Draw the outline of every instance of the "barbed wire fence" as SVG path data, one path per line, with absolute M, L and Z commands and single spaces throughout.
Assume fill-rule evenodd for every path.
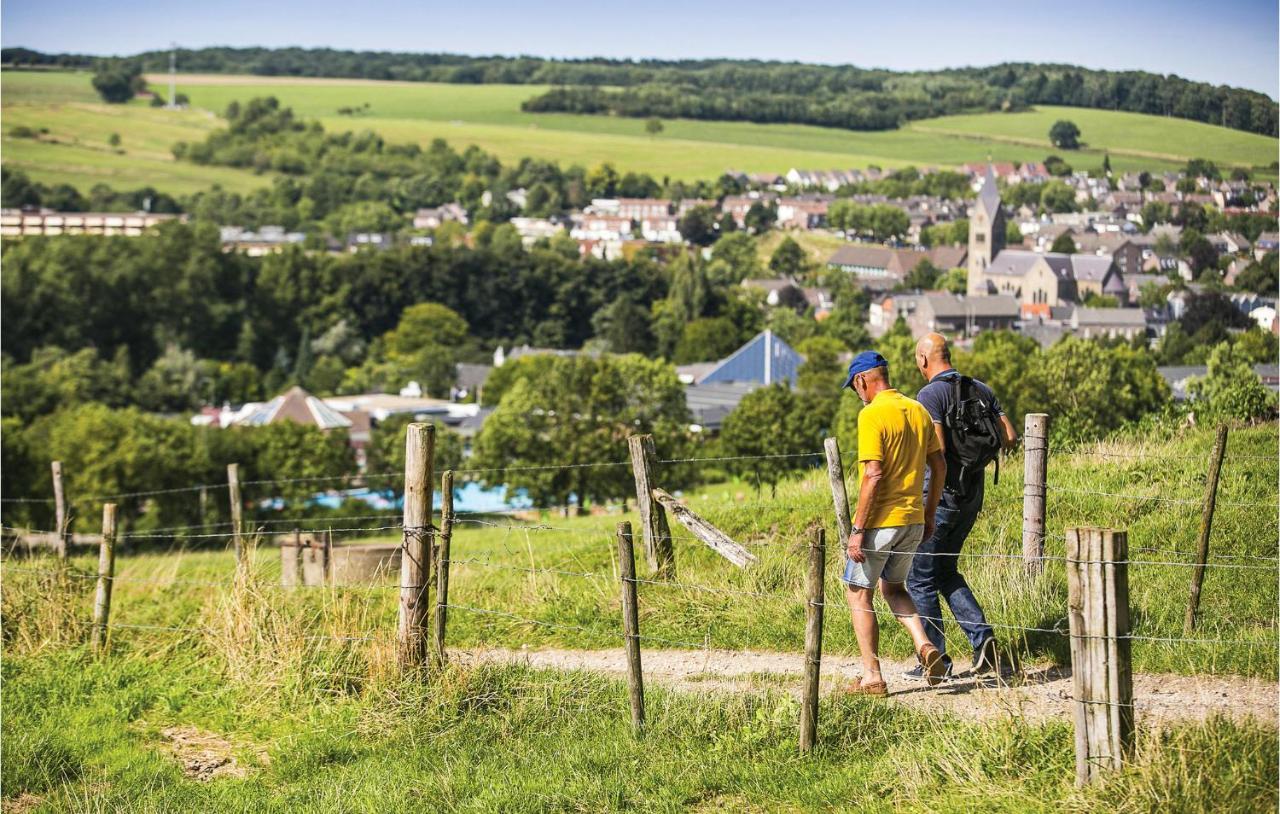
M 672 534 L 662 501 L 653 500 L 655 485 L 651 482 L 659 466 L 772 458 L 827 459 L 828 468 L 843 464 L 845 457 L 827 451 L 773 456 L 728 456 L 712 458 L 658 459 L 650 453 L 647 461 L 614 461 L 595 463 L 570 463 L 520 469 L 552 469 L 632 466 L 637 478 L 636 500 L 642 527 L 637 535 L 643 539 L 646 555 L 656 559 L 666 547 L 673 562 L 653 568 L 652 578 L 637 577 L 623 565 L 623 537 L 630 548 L 631 528 L 617 530 L 616 536 L 602 530 L 523 521 L 526 516 L 560 510 L 562 506 L 540 506 L 470 513 L 452 510 L 452 488 L 447 508 L 442 505 L 440 527 L 431 522 L 432 472 L 415 470 L 407 461 L 405 473 L 378 473 L 371 477 L 404 479 L 405 508 L 398 523 L 392 513 L 266 519 L 257 521 L 253 530 L 242 532 L 232 520 L 118 533 L 104 526 L 100 546 L 112 549 L 119 540 L 179 540 L 220 540 L 231 542 L 241 532 L 252 536 L 256 541 L 280 541 L 282 551 L 310 525 L 323 524 L 326 532 L 365 536 L 399 532 L 403 539 L 397 551 L 402 563 L 400 584 L 339 586 L 328 580 L 328 588 L 370 593 L 400 591 L 400 624 L 397 633 L 306 634 L 306 640 L 395 644 L 402 668 L 421 667 L 428 653 L 428 616 L 442 619 L 448 614 L 464 614 L 484 622 L 488 631 L 519 629 L 566 634 L 591 642 L 608 641 L 623 645 L 629 656 L 628 676 L 633 688 L 633 725 L 643 727 L 643 694 L 640 655 L 644 646 L 680 648 L 707 656 L 714 652 L 741 654 L 751 651 L 714 645 L 710 627 L 700 641 L 641 632 L 637 619 L 619 618 L 619 625 L 573 624 L 561 620 L 538 618 L 445 595 L 450 566 L 523 573 L 533 578 L 549 576 L 586 580 L 604 594 L 611 584 L 620 588 L 624 610 L 628 591 L 638 596 L 673 591 L 689 594 L 706 594 L 748 602 L 771 601 L 796 603 L 804 608 L 808 625 L 827 603 L 825 582 L 819 577 L 816 594 L 812 585 L 785 590 L 760 590 L 707 584 L 675 578 L 673 543 L 707 542 L 696 534 Z M 1112 492 L 1101 489 L 1083 489 L 1047 483 L 1042 473 L 1039 482 L 1024 482 L 1023 555 L 975 550 L 961 554 L 921 552 L 917 556 L 963 557 L 981 560 L 1024 562 L 1031 571 L 1025 548 L 1027 539 L 1038 540 L 1037 567 L 1058 563 L 1068 568 L 1145 566 L 1194 569 L 1199 582 L 1208 568 L 1238 573 L 1258 572 L 1277 573 L 1277 557 L 1249 554 L 1214 554 L 1214 558 L 1231 562 L 1209 561 L 1207 539 L 1216 507 L 1237 509 L 1276 508 L 1274 502 L 1216 501 L 1217 474 L 1211 476 L 1212 487 L 1203 501 L 1169 495 Z M 1082 557 L 1078 551 L 1060 555 L 1045 552 L 1043 543 L 1052 536 L 1044 531 L 1044 505 L 1055 495 L 1183 507 L 1201 506 L 1205 513 L 1201 547 L 1196 552 L 1140 546 L 1127 549 L 1122 558 Z M 1062 638 L 1072 646 L 1073 665 L 1079 645 L 1130 643 L 1252 648 L 1277 646 L 1274 640 L 1204 636 L 1161 636 L 1122 630 L 1076 630 L 1070 606 L 1056 625 L 1043 626 L 996 623 L 991 626 L 1025 638 L 1030 633 Z M 612 571 L 574 570 L 567 567 L 539 567 L 534 561 L 531 538 L 537 534 L 553 539 L 575 536 L 590 546 L 618 544 L 618 551 Z M 452 527 L 463 524 L 524 535 L 529 551 L 529 564 L 469 556 L 450 556 L 446 540 Z M 100 590 L 117 582 L 163 586 L 180 585 L 233 591 L 244 580 L 242 555 L 237 557 L 237 573 L 223 580 L 145 579 L 116 575 L 100 562 L 99 574 L 79 573 L 64 566 L 45 568 L 6 565 L 5 572 L 97 581 Z M 818 619 L 816 644 L 806 629 L 805 671 L 813 667 L 813 692 L 810 704 L 807 679 L 802 718 L 807 722 L 801 736 L 802 749 L 812 748 L 817 732 L 817 673 L 820 663 L 822 621 Z M 208 627 L 112 623 L 95 615 L 90 632 L 100 631 L 105 648 L 109 629 L 199 637 L 209 632 Z M 1079 707 L 1098 706 L 1127 709 L 1130 721 L 1134 705 L 1131 697 L 1091 694 L 1090 687 L 1078 687 L 1071 700 Z M 813 504 L 787 504 L 772 500 L 758 500 L 753 503 L 727 502 L 725 509 L 737 511 L 754 506 L 813 512 Z M 245 481 L 239 485 L 259 487 L 303 483 L 328 483 L 348 479 L 344 476 Z M 205 484 L 198 486 L 100 496 L 117 499 L 206 490 L 215 485 Z M 1086 767 L 1104 764 L 1128 748 L 1121 733 L 1119 745 L 1100 757 L 1092 752 L 1085 759 Z M 764 539 L 758 524 L 744 547 L 753 548 L 794 544 Z M 1076 451 L 1065 453 L 1073 456 L 1094 455 L 1102 459 L 1143 459 L 1106 450 Z M 437 663 L 445 661 L 445 627 L 437 621 L 434 641 Z M 1210 467 L 1213 472 L 1220 470 L 1225 453 L 1225 436 L 1222 432 Z M 840 522 L 840 499 L 833 486 L 837 530 L 843 542 L 848 521 Z M 64 536 L 66 528 L 33 532 L 5 526 L 3 532 Z M 809 541 L 808 551 L 821 550 L 825 561 L 825 545 L 815 533 Z M 291 586 L 255 584 L 255 588 L 289 590 Z M 1027 518 L 1027 507 L 1036 508 L 1038 498 L 1040 517 Z M 1160 554 L 1159 558 L 1130 558 L 1131 553 Z M 894 618 L 891 612 L 872 609 L 879 618 Z M 403 561 L 417 564 L 407 578 Z M 1194 612 L 1189 610 L 1188 634 L 1194 627 Z M 458 470 L 473 475 L 494 470 Z M 415 511 L 422 519 L 415 522 L 407 519 Z M 1201 456 L 1178 456 L 1187 460 L 1202 460 Z M 433 600 L 429 594 L 434 588 L 441 593 Z M 4 498 L 8 501 L 22 501 L 28 498 Z M 829 525 L 819 520 L 814 528 Z M 1268 456 L 1234 456 L 1264 459 Z M 417 502 L 412 513 L 408 503 Z

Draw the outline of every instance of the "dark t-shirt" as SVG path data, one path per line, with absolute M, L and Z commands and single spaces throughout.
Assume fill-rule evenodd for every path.
M 936 424 L 943 424 L 944 418 L 954 403 L 952 381 L 961 374 L 953 369 L 936 375 L 917 393 L 917 399 L 926 409 Z M 979 471 L 971 473 L 965 486 L 966 497 L 965 504 L 981 503 L 985 485 L 985 472 Z M 973 386 L 993 407 L 997 416 L 1006 415 L 994 393 L 988 385 L 976 379 L 972 379 Z M 959 495 L 951 489 L 944 489 L 943 503 L 947 505 L 956 506 L 960 503 Z M 946 459 L 949 470 L 958 469 L 960 465 L 948 447 L 946 451 Z M 929 478 L 926 470 L 925 489 L 927 495 Z

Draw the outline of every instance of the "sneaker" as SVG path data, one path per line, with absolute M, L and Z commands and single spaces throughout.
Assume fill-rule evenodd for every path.
M 909 680 L 918 681 L 925 680 L 925 671 L 922 664 L 918 664 L 915 667 L 903 673 L 903 677 Z M 941 680 L 948 681 L 953 678 L 953 666 L 950 659 L 945 656 L 943 658 L 945 669 Z
M 999 674 L 1001 663 L 1000 655 L 994 637 L 987 639 L 974 654 L 972 670 L 973 675 L 982 675 L 995 670 Z

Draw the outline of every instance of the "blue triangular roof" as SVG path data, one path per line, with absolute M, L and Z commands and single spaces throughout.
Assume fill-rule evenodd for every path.
M 785 381 L 794 386 L 798 369 L 805 359 L 772 331 L 765 330 L 718 364 L 708 373 L 700 379 L 698 383 L 753 382 L 768 384 Z

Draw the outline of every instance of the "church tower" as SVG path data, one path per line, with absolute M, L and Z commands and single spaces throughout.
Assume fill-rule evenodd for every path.
M 998 253 L 1005 248 L 1006 224 L 995 177 L 989 165 L 977 198 L 970 215 L 967 293 L 971 296 L 979 296 L 988 294 L 988 288 L 984 272 Z

